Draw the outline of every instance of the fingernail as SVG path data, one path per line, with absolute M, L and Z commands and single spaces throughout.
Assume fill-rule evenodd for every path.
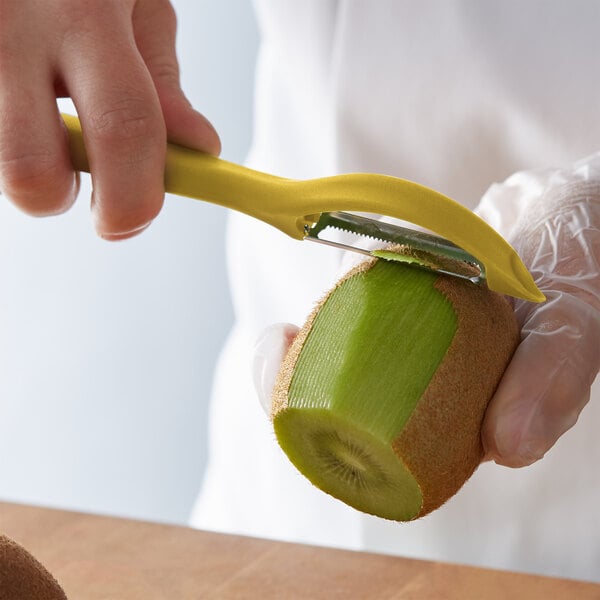
M 58 215 L 64 213 L 72 207 L 76 201 L 79 193 L 80 185 L 80 172 L 75 172 L 73 176 L 72 181 L 71 188 L 65 201 L 64 205 L 57 209 L 54 214 Z
M 507 466 L 513 468 L 519 468 L 529 466 L 536 462 L 544 457 L 546 449 L 544 445 L 536 441 L 528 440 L 530 441 L 521 440 L 518 445 L 510 450 L 504 449 L 498 444 L 496 451 L 487 453 L 482 462 L 493 461 L 500 465 Z
M 544 457 L 546 448 L 543 444 L 536 440 L 531 440 L 527 441 L 522 441 L 518 448 L 516 453 L 521 462 L 521 466 L 528 466 L 536 462 Z
M 222 149 L 222 145 L 220 137 L 218 133 L 213 125 L 204 115 L 200 115 L 204 119 L 207 132 L 206 140 L 207 150 L 209 153 L 219 157 Z
M 98 235 L 103 239 L 109 241 L 118 241 L 128 239 L 137 236 L 149 227 L 153 221 L 152 220 L 140 226 L 127 231 L 114 233 L 104 232 L 98 232 Z

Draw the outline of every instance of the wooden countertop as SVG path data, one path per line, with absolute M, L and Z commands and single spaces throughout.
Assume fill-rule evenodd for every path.
M 301 600 L 336 599 L 394 600 L 407 599 L 489 600 L 526 599 L 576 600 L 600 599 L 600 585 L 588 583 L 371 554 L 321 548 L 204 532 L 187 528 L 5 503 L 0 503 L 0 531 L 24 546 L 49 569 L 62 585 L 70 600 L 101 600 L 297 599 Z

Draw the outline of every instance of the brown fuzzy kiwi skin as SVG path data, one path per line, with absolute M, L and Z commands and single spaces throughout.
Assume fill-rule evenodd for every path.
M 473 473 L 484 457 L 480 433 L 485 411 L 520 340 L 520 332 L 513 310 L 504 296 L 491 291 L 486 287 L 448 276 L 440 276 L 434 285 L 451 303 L 457 315 L 458 325 L 457 331 L 445 356 L 404 428 L 393 441 L 392 446 L 418 481 L 423 494 L 424 501 L 419 517 L 437 508 L 457 492 Z
M 440 506 L 457 492 L 475 471 L 484 456 L 480 431 L 486 408 L 498 385 L 506 367 L 519 342 L 520 334 L 513 310 L 505 297 L 482 286 L 455 277 L 440 275 L 434 284 L 436 288 L 452 305 L 457 318 L 458 328 L 444 358 L 428 385 L 407 423 L 392 442 L 392 448 L 418 482 L 423 496 L 423 504 L 416 518 L 422 517 Z M 368 271 L 376 262 L 370 258 L 345 275 L 329 293 L 315 307 L 289 349 L 278 375 L 272 397 L 272 418 L 287 407 L 287 396 L 297 360 L 317 314 L 331 293 L 346 279 Z
M 6 536 L 0 535 L 0 600 L 67 600 L 65 593 L 58 583 L 42 564 L 20 545 Z

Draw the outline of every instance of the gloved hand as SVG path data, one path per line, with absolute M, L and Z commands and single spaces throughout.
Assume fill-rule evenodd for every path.
M 513 299 L 515 312 L 522 329 L 522 340 L 487 410 L 482 430 L 482 439 L 487 458 L 507 466 L 516 467 L 528 465 L 541 458 L 576 421 L 579 414 L 589 399 L 591 385 L 600 367 L 600 153 L 568 170 L 551 170 L 516 174 L 503 183 L 492 186 L 482 199 L 477 212 L 511 242 L 530 270 L 538 286 L 548 299 L 541 305 Z M 278 324 L 268 328 L 257 342 L 254 362 L 255 384 L 265 411 L 270 409 L 270 395 L 280 363 L 297 330 L 292 324 Z
M 167 135 L 171 141 L 216 154 L 221 149 L 218 136 L 208 121 L 191 107 L 179 85 L 179 73 L 175 50 L 176 15 L 168 0 L 130 0 L 85 2 L 69 0 L 0 0 L 0 191 L 27 213 L 38 216 L 57 214 L 69 208 L 77 196 L 78 180 L 69 161 L 66 131 L 57 111 L 56 96 L 70 96 L 74 102 L 83 126 L 94 186 L 92 203 L 96 229 L 104 239 L 123 239 L 143 230 L 159 212 L 164 197 L 163 176 Z
M 487 410 L 482 431 L 482 439 L 488 457 L 500 464 L 516 467 L 530 464 L 544 456 L 562 434 L 575 424 L 590 395 L 590 388 L 600 368 L 600 153 L 579 163 L 569 170 L 526 172 L 516 174 L 500 185 L 491 186 L 476 211 L 503 235 L 516 249 L 548 300 L 541 305 L 514 299 L 514 307 L 522 332 L 522 340 Z

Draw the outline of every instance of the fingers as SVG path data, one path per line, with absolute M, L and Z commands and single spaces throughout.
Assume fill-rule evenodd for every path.
M 93 184 L 92 206 L 97 233 L 106 239 L 122 239 L 135 234 L 147 227 L 161 209 L 164 195 L 163 178 L 166 147 L 166 131 L 156 92 L 150 76 L 137 50 L 131 29 L 131 16 L 127 3 L 104 3 L 104 10 L 98 11 L 87 28 L 84 18 L 79 20 L 77 32 L 65 38 L 60 64 L 66 86 L 77 108 L 82 124 Z
M 287 323 L 279 323 L 268 327 L 262 334 L 257 341 L 254 348 L 253 369 L 254 384 L 261 404 L 266 414 L 270 417 L 271 409 L 271 396 L 279 369 L 288 349 L 299 330 L 297 326 Z
M 41 3 L 36 0 L 3 3 L 0 24 L 0 190 L 26 212 L 36 215 L 56 214 L 67 209 L 76 197 L 79 181 L 70 164 L 66 132 L 57 112 L 55 98 L 57 93 L 71 96 L 77 108 L 82 125 L 93 181 L 92 206 L 97 232 L 106 239 L 125 239 L 145 229 L 161 209 L 164 196 L 163 179 L 167 134 L 175 142 L 217 154 L 220 150 L 219 139 L 211 124 L 191 107 L 179 86 L 179 72 L 175 52 L 175 16 L 168 0 L 128 0 L 82 3 L 75 0 L 57 0 L 51 3 Z M 35 44 L 24 44 L 23 39 L 35 40 Z
M 24 30 L 33 36 L 31 23 L 23 23 L 23 28 L 18 27 L 22 21 L 18 13 L 2 15 L 13 18 L 13 28 L 2 27 L 0 31 L 0 131 L 0 190 L 25 212 L 35 216 L 53 215 L 65 211 L 75 201 L 78 180 L 73 172 L 69 159 L 66 132 L 57 112 L 53 88 L 53 74 L 48 55 L 36 50 L 37 45 L 23 45 L 21 37 L 14 33 Z
M 220 154 L 221 146 L 219 138 L 212 124 L 201 114 L 193 109 L 180 87 L 179 68 L 175 50 L 176 22 L 175 12 L 167 0 L 147 0 L 137 3 L 133 15 L 133 21 L 136 43 L 154 82 L 163 113 L 170 141 L 216 155 Z
M 591 306 L 571 296 L 554 294 L 543 308 L 533 312 L 531 318 L 525 325 L 526 336 L 518 348 L 487 410 L 482 429 L 482 438 L 487 458 L 506 466 L 519 467 L 531 464 L 544 456 L 562 434 L 573 426 L 589 398 L 591 385 L 598 371 L 600 360 L 600 325 L 594 310 Z

